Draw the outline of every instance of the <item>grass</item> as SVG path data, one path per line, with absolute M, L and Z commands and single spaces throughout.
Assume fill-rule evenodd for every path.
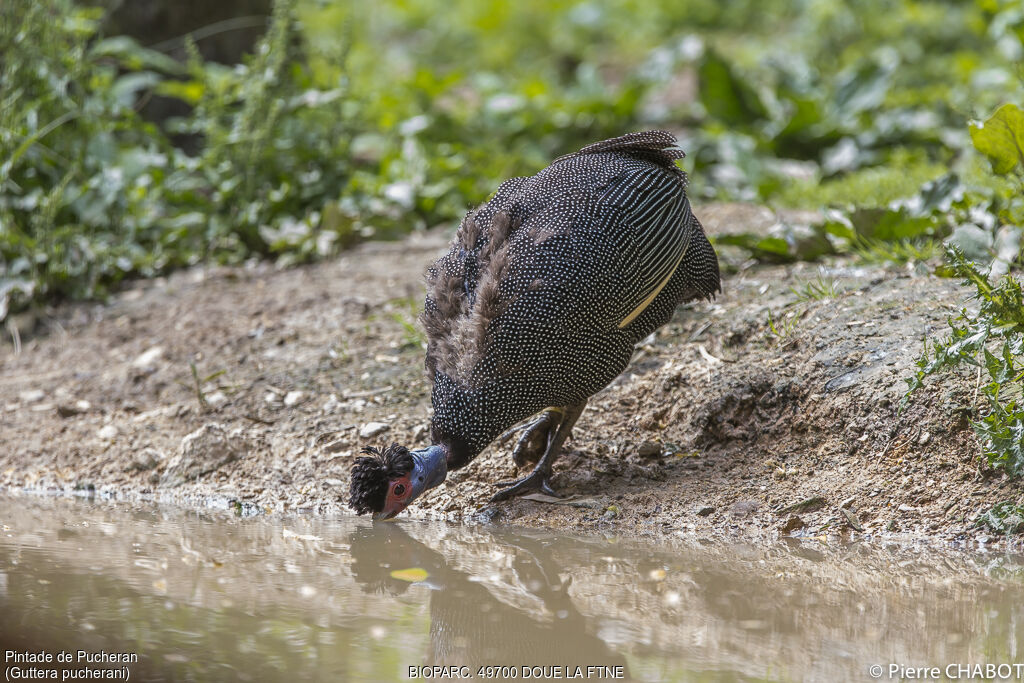
M 798 311 L 791 311 L 779 319 L 775 319 L 770 309 L 768 312 L 767 323 L 770 335 L 774 337 L 780 343 L 788 343 L 791 339 L 796 329 L 803 314 L 803 310 Z
M 928 262 L 938 257 L 941 252 L 939 242 L 930 238 L 905 239 L 894 241 L 887 241 L 864 237 L 858 237 L 851 246 L 851 251 L 861 263 L 873 265 L 883 265 L 887 263 L 903 264 Z
M 913 155 L 907 151 L 900 151 L 893 155 L 886 165 L 859 169 L 822 182 L 816 178 L 792 181 L 770 200 L 773 205 L 780 207 L 813 209 L 826 206 L 886 207 L 890 202 L 915 195 L 923 184 L 940 177 L 949 170 L 947 165 L 933 162 Z
M 427 342 L 426 336 L 418 322 L 421 312 L 419 300 L 411 297 L 405 297 L 392 300 L 389 304 L 398 309 L 390 312 L 390 317 L 403 328 L 403 347 L 426 348 Z
M 802 303 L 812 301 L 819 301 L 834 298 L 843 291 L 838 289 L 836 280 L 819 275 L 815 280 L 805 282 L 795 287 L 790 287 L 790 291 L 797 297 L 797 302 Z

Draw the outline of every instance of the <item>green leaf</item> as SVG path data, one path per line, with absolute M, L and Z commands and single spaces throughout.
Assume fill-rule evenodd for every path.
M 171 57 L 156 51 L 141 46 L 132 38 L 128 36 L 116 36 L 99 41 L 91 49 L 92 55 L 113 57 L 119 60 L 123 66 L 134 70 L 146 68 L 160 71 L 171 74 L 181 73 L 183 69 L 182 65 Z
M 1024 164 L 1024 110 L 1013 104 L 1005 104 L 984 122 L 977 121 L 970 123 L 970 135 L 975 148 L 989 158 L 995 174 L 1009 174 L 1016 166 Z
M 736 124 L 744 124 L 766 116 L 766 109 L 754 88 L 738 76 L 732 66 L 716 53 L 709 50 L 705 55 L 698 69 L 701 102 L 710 116 L 725 123 Z

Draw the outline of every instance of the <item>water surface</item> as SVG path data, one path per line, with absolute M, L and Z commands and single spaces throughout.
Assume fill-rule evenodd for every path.
M 583 680 L 701 681 L 722 680 L 814 681 L 871 680 L 870 665 L 889 665 L 946 667 L 950 663 L 1012 663 L 1024 659 L 1024 557 L 1001 554 L 968 554 L 892 546 L 842 545 L 808 541 L 760 545 L 678 539 L 656 543 L 614 536 L 594 537 L 411 521 L 374 525 L 360 518 L 237 517 L 227 512 L 190 512 L 170 507 L 0 496 L 0 653 L 125 653 L 137 656 L 131 664 L 83 663 L 79 667 L 127 669 L 131 680 L 384 681 L 409 679 L 411 667 L 452 666 L 480 681 L 485 674 L 522 679 L 545 673 Z M 59 674 L 75 666 L 53 663 Z

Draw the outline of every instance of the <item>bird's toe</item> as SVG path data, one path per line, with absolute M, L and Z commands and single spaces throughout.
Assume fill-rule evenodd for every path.
M 495 486 L 503 488 L 491 497 L 490 502 L 495 503 L 528 493 L 539 492 L 554 497 L 561 497 L 550 485 L 550 473 L 535 471 L 529 475 L 517 481 L 500 482 Z

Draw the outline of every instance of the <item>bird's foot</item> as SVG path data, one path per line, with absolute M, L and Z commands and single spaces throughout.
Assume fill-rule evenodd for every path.
M 506 481 L 494 485 L 498 487 L 506 487 L 490 498 L 490 503 L 494 503 L 510 499 L 510 498 L 532 492 L 539 492 L 554 497 L 560 497 L 558 493 L 551 487 L 550 482 L 551 471 L 538 467 L 525 477 L 516 481 Z
M 557 413 L 549 409 L 533 420 L 525 424 L 514 428 L 501 435 L 498 440 L 498 444 L 504 444 L 517 432 L 521 432 L 512 452 L 513 461 L 519 467 L 529 464 L 538 462 L 546 449 L 552 429 L 556 424 Z

